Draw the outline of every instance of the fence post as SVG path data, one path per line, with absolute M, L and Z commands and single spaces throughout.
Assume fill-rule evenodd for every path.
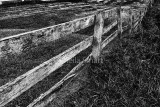
M 141 19 L 140 26 L 140 30 L 143 36 L 143 29 L 142 25 L 143 15 L 143 11 L 141 9 L 140 12 Z
M 133 18 L 132 9 L 131 7 L 129 11 L 130 19 L 129 17 L 130 28 L 129 33 L 132 34 L 133 26 Z
M 92 58 L 93 63 L 97 63 L 100 61 L 100 57 L 99 59 L 101 52 L 101 44 L 102 36 L 103 32 L 104 20 L 102 16 L 102 14 L 103 13 L 99 12 L 95 15 L 95 20 L 94 33 L 92 47 L 92 54 L 93 60 Z
M 152 0 L 150 0 L 150 7 L 152 7 Z
M 135 30 L 136 28 L 136 32 L 140 32 L 141 30 L 140 26 L 141 28 L 141 19 L 142 19 L 141 15 L 141 11 L 142 10 L 138 9 L 138 16 L 139 20 L 138 21 L 138 25 L 137 23 Z
M 118 34 L 119 38 L 120 38 L 122 34 L 122 29 L 123 31 L 122 27 L 122 23 L 121 10 L 121 6 L 117 8 L 117 13 L 118 17 L 117 15 L 118 28 Z

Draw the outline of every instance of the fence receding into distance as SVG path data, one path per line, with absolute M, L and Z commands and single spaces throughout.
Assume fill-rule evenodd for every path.
M 64 77 L 50 89 L 41 95 L 31 103 L 27 106 L 30 107 L 42 107 L 48 104 L 53 98 L 52 96 L 51 96 L 46 99 L 47 94 L 48 95 L 58 87 L 62 85 L 64 81 L 75 76 L 79 69 L 80 69 L 85 66 L 85 64 L 90 62 L 92 60 L 96 62 L 98 62 L 100 54 L 103 48 L 110 42 L 115 38 L 120 35 L 128 28 L 130 33 L 135 31 L 140 24 L 140 23 L 148 8 L 149 2 L 148 4 L 140 5 L 135 8 L 131 6 L 114 7 L 110 9 L 105 9 L 97 11 L 96 13 L 85 17 L 64 23 L 32 31 L 0 39 L 0 59 L 6 58 L 5 57 L 9 54 L 21 54 L 21 53 L 26 45 L 32 45 L 38 44 L 42 42 L 47 42 L 52 41 L 56 39 L 60 39 L 63 36 L 67 34 L 71 34 L 72 33 L 93 25 L 94 25 L 94 32 L 93 36 L 90 36 L 84 40 L 63 52 L 56 56 L 43 63 L 22 75 L 9 82 L 4 85 L 0 86 L 0 107 L 4 106 L 5 105 L 14 99 L 19 96 L 24 92 L 28 90 L 33 86 L 39 82 L 59 68 L 68 61 L 84 50 L 91 46 L 92 46 L 92 52 L 86 59 L 81 62 L 76 66 Z M 106 27 L 104 27 L 104 20 L 110 16 L 114 16 L 115 20 L 110 24 Z M 102 40 L 102 36 L 106 33 L 110 31 L 114 26 L 118 26 L 116 30 L 103 41 Z M 123 26 L 123 24 L 122 24 L 125 20 L 129 20 L 127 26 Z M 42 34 L 44 39 L 45 36 L 45 39 L 41 40 L 42 39 L 37 37 Z M 123 15 L 126 14 L 130 17 L 125 19 Z M 25 41 L 30 41 L 30 44 L 29 44 Z

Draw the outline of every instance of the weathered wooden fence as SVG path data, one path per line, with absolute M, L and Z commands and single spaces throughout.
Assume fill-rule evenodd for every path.
M 95 14 L 68 22 L 33 31 L 24 33 L 17 35 L 0 39 L 0 59 L 6 58 L 5 57 L 9 54 L 21 54 L 21 53 L 26 45 L 30 46 L 31 45 L 36 45 L 43 42 L 47 42 L 52 41 L 61 37 L 67 34 L 68 34 L 84 29 L 89 26 L 94 25 L 94 35 L 87 38 L 81 42 L 63 52 L 47 61 L 43 63 L 22 75 L 0 87 L 0 105 L 1 107 L 5 105 L 26 91 L 52 73 L 72 58 L 76 56 L 77 54 L 91 46 L 93 47 L 92 52 L 86 59 L 81 62 L 76 66 L 64 77 L 57 83 L 51 88 L 49 90 L 42 94 L 30 104 L 29 103 L 28 107 L 42 107 L 48 104 L 53 98 L 52 96 L 47 99 L 44 98 L 48 95 L 58 87 L 63 84 L 63 82 L 70 78 L 75 76 L 77 71 L 83 67 L 85 66 L 85 64 L 90 62 L 93 57 L 93 61 L 98 62 L 102 49 L 119 34 L 124 32 L 126 28 L 130 29 L 129 32 L 130 32 L 134 31 L 141 21 L 147 10 L 148 5 L 141 5 L 135 9 L 131 6 L 122 6 L 121 9 L 119 7 L 115 7 L 111 9 L 108 10 L 104 9 L 99 11 Z M 110 35 L 103 41 L 102 40 L 102 35 L 110 31 L 113 27 L 117 26 L 118 24 L 118 29 L 115 31 Z M 112 16 L 116 17 L 116 20 L 115 20 L 110 24 L 106 27 L 104 27 L 104 19 L 105 19 Z M 127 26 L 122 26 L 124 21 L 127 21 L 125 20 L 129 20 Z M 124 18 L 123 14 L 127 14 L 129 17 L 126 19 Z M 25 41 L 30 41 L 29 44 Z

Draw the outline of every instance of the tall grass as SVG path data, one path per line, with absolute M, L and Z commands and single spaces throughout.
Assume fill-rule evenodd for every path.
M 160 49 L 160 33 L 159 29 L 157 25 L 157 21 L 156 17 L 159 13 L 156 7 L 152 7 L 147 13 L 142 22 L 143 26 L 142 27 L 141 32 L 131 35 L 123 35 L 122 39 L 117 42 L 121 45 L 115 45 L 112 51 L 108 54 L 104 56 L 104 62 L 90 67 L 89 76 L 89 80 L 88 84 L 82 89 L 76 93 L 70 96 L 68 101 L 66 101 L 65 107 L 160 107 Z

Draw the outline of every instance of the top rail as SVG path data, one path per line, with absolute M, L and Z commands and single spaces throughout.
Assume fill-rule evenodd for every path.
M 29 39 L 31 40 L 33 44 L 37 44 L 37 43 L 36 39 L 40 39 L 38 37 L 40 35 L 44 37 L 45 35 L 45 42 L 52 41 L 58 39 L 64 35 L 78 31 L 94 24 L 95 24 L 94 35 L 86 39 L 65 51 L 47 61 L 43 63 L 31 70 L 4 85 L 0 87 L 0 106 L 4 106 L 5 105 L 12 100 L 17 97 L 37 83 L 46 77 L 59 68 L 65 63 L 82 51 L 86 49 L 90 46 L 93 46 L 92 55 L 95 61 L 96 60 L 97 60 L 100 54 L 100 51 L 112 40 L 117 36 L 119 32 L 117 30 L 110 36 L 102 42 L 101 41 L 101 37 L 103 34 L 108 32 L 112 28 L 117 25 L 117 21 L 113 20 L 116 22 L 111 23 L 108 27 L 104 29 L 103 27 L 104 19 L 113 16 L 120 17 L 116 15 L 120 15 L 122 14 L 117 14 L 117 7 L 114 8 L 101 10 L 92 15 L 82 18 L 78 19 L 68 22 L 37 30 L 32 31 L 9 37 L 1 39 L 0 40 L 0 57 L 6 56 L 5 55 L 6 51 L 3 51 L 2 47 L 3 48 L 8 46 L 10 50 L 6 50 L 9 52 L 19 54 L 21 53 L 23 49 L 23 45 L 27 45 L 23 42 Z M 43 41 L 39 40 L 39 43 Z M 123 33 L 123 28 L 122 31 Z
M 70 34 L 86 28 L 92 25 L 93 25 L 94 21 L 94 16 L 95 16 L 94 14 L 82 18 L 76 19 L 75 20 L 60 24 L 36 30 L 31 31 L 24 33 L 20 33 L 22 34 L 15 35 L 8 37 L 7 37 L 0 39 L 0 59 L 7 56 L 8 54 L 12 54 L 17 55 L 21 54 L 25 48 L 32 46 L 37 46 L 38 44 L 53 41 L 59 39 L 64 36 L 68 34 Z M 116 7 L 111 9 L 107 9 L 99 10 L 100 11 L 104 11 L 103 14 L 104 17 L 106 18 L 114 16 L 116 12 Z M 27 41 L 30 41 L 30 44 L 27 43 Z

